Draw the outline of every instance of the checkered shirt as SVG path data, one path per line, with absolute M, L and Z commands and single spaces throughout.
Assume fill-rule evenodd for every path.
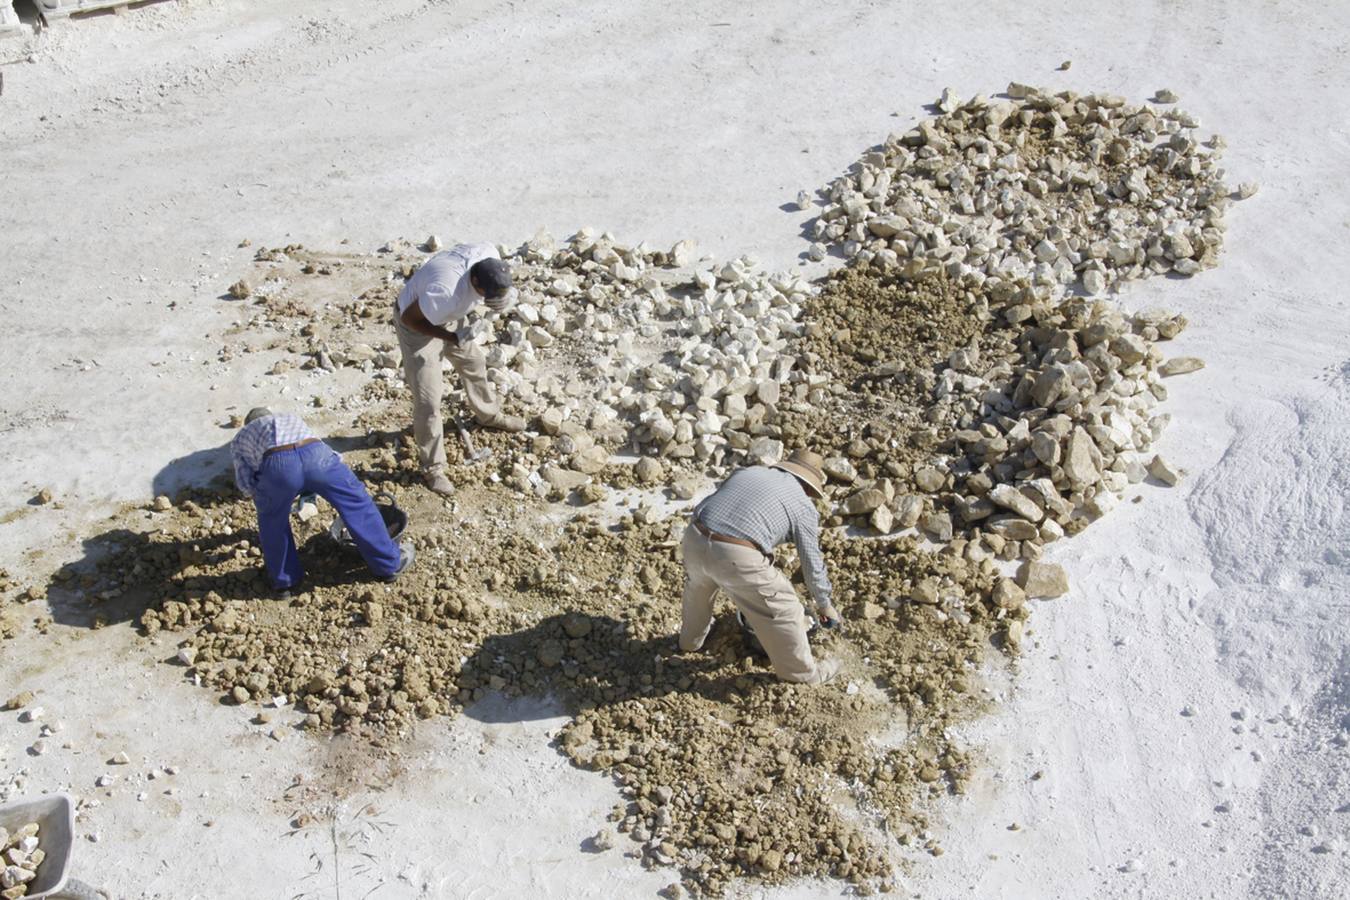
M 796 477 L 782 470 L 765 467 L 750 467 L 737 470 L 712 494 L 695 506 L 694 517 L 711 532 L 750 541 L 768 553 L 780 544 L 790 541 L 795 544 L 808 588 L 818 606 L 830 602 L 832 590 L 819 546 L 819 519 L 817 511 L 806 491 Z
M 250 496 L 254 494 L 261 464 L 266 451 L 274 447 L 295 443 L 314 436 L 303 420 L 292 414 L 278 414 L 260 418 L 244 426 L 236 435 L 230 444 L 236 484 L 245 495 Z

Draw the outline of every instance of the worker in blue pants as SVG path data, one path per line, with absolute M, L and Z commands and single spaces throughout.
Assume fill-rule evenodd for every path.
M 335 507 L 370 570 L 380 579 L 391 582 L 413 565 L 414 553 L 410 541 L 397 546 L 390 537 L 382 517 L 366 490 L 339 455 L 316 437 L 298 416 L 274 413 L 262 407 L 251 410 L 231 446 L 236 484 L 242 492 L 253 498 L 258 516 L 261 549 L 271 584 L 279 591 L 294 591 L 305 576 L 289 522 L 293 501 L 303 493 L 318 494 Z

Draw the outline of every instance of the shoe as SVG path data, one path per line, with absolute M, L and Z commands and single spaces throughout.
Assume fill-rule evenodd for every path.
M 479 423 L 482 427 L 507 432 L 515 433 L 524 431 L 526 424 L 522 417 L 511 415 L 499 415 L 489 420 Z
M 394 572 L 382 579 L 386 583 L 394 582 L 400 576 L 409 570 L 413 565 L 415 561 L 415 551 L 411 541 L 404 541 L 399 545 L 400 549 L 400 557 L 398 565 Z
M 818 685 L 827 683 L 834 679 L 838 674 L 840 670 L 840 663 L 834 658 L 818 661 L 816 669 L 816 677 L 809 683 Z
M 426 486 L 432 491 L 442 496 L 450 496 L 454 494 L 455 490 L 454 486 L 447 477 L 443 471 L 438 470 L 425 474 L 425 480 Z

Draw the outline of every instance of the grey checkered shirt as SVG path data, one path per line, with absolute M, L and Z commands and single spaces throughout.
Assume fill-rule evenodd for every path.
M 266 451 L 274 447 L 295 443 L 314 436 L 303 420 L 292 414 L 278 414 L 259 418 L 241 428 L 230 444 L 236 484 L 245 495 L 254 496 L 259 470 Z
M 765 467 L 751 467 L 737 470 L 712 494 L 695 506 L 694 516 L 705 528 L 715 533 L 750 541 L 766 552 L 789 540 L 795 544 L 808 588 L 818 606 L 830 602 L 832 590 L 819 546 L 819 516 L 809 496 L 796 477 L 782 470 Z

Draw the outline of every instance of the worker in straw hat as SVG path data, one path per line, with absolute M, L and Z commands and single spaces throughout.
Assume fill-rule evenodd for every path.
M 770 466 L 754 466 L 735 471 L 714 493 L 696 505 L 682 545 L 686 578 L 679 645 L 685 653 L 701 649 L 712 624 L 714 595 L 720 587 L 732 600 L 764 648 L 780 680 L 802 683 L 821 683 L 833 677 L 839 666 L 832 660 L 817 664 L 810 649 L 804 608 L 788 578 L 772 564 L 772 551 L 779 543 L 794 542 L 821 624 L 835 628 L 841 620 L 831 601 L 831 587 L 819 546 L 819 516 L 811 499 L 824 497 L 823 459 L 816 453 L 799 449 L 785 460 Z

